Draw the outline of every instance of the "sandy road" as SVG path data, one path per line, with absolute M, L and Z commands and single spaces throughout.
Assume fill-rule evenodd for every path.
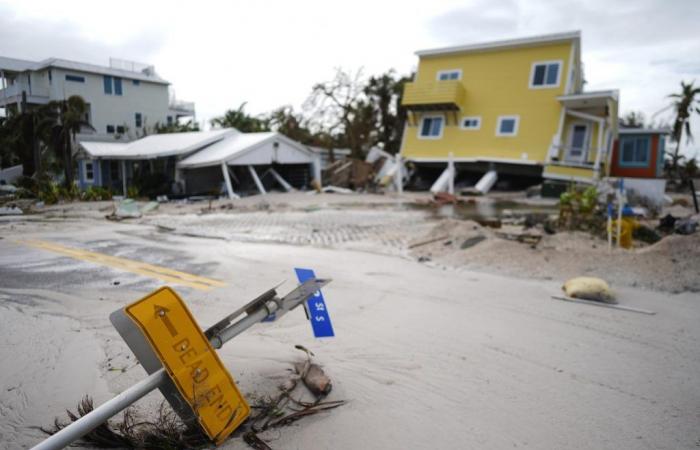
M 347 250 L 178 237 L 156 232 L 153 227 L 85 221 L 60 221 L 0 226 L 0 331 L 0 447 L 25 448 L 41 436 L 28 426 L 46 424 L 89 392 L 100 402 L 144 376 L 108 321 L 108 313 L 160 286 L 160 280 L 13 242 L 17 239 L 32 239 L 141 262 L 226 282 L 225 286 L 206 291 L 176 286 L 202 325 L 207 325 L 280 280 L 289 280 L 279 291 L 291 290 L 294 266 L 307 266 L 335 280 L 324 290 L 338 338 L 315 342 L 302 313 L 289 315 L 278 323 L 256 327 L 227 345 L 220 353 L 245 395 L 271 393 L 298 355 L 292 345 L 299 343 L 311 348 L 336 382 L 332 398 L 350 400 L 345 407 L 265 436 L 274 448 L 528 448 L 653 449 L 696 448 L 700 441 L 700 301 L 695 294 L 672 295 L 632 289 L 620 290 L 622 303 L 659 312 L 652 316 L 553 301 L 549 295 L 558 292 L 559 282 L 527 281 L 473 272 L 437 269 L 395 256 Z M 146 409 L 160 402 L 158 393 L 141 401 Z M 231 442 L 226 448 L 247 448 L 240 442 Z

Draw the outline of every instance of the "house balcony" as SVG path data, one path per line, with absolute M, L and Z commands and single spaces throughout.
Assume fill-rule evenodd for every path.
M 171 100 L 169 106 L 170 114 L 178 118 L 182 117 L 186 117 L 195 116 L 195 103 L 177 100 Z
M 8 86 L 4 89 L 0 89 L 0 106 L 12 105 L 20 103 L 22 99 L 22 91 L 26 92 L 28 104 L 46 104 L 50 101 L 48 88 L 36 87 L 30 87 L 23 83 L 16 83 Z
M 460 106 L 464 101 L 466 93 L 461 81 L 457 80 L 451 80 L 449 81 L 423 82 L 409 82 L 405 84 L 402 102 L 402 106 L 411 111 L 460 111 Z

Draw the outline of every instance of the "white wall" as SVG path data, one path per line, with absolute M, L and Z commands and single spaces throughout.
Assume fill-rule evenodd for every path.
M 169 111 L 169 94 L 167 85 L 148 82 L 142 80 L 139 85 L 134 85 L 131 79 L 122 78 L 122 95 L 105 94 L 104 87 L 103 75 L 85 73 L 63 69 L 52 68 L 51 99 L 56 100 L 67 98 L 72 95 L 81 95 L 90 106 L 92 124 L 98 134 L 103 136 L 107 135 L 107 125 L 128 127 L 127 135 L 135 139 L 143 130 L 136 128 L 135 113 L 142 113 L 142 125 L 151 128 L 158 122 L 165 125 Z M 65 79 L 66 73 L 85 77 L 85 83 L 69 81 Z

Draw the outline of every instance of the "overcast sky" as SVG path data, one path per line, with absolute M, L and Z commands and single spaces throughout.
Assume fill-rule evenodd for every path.
M 336 67 L 355 70 L 362 67 L 367 75 L 394 69 L 405 74 L 416 67 L 415 50 L 581 29 L 583 56 L 588 90 L 617 88 L 621 90 L 621 111 L 642 110 L 648 118 L 669 104 L 666 95 L 679 89 L 679 81 L 700 80 L 700 0 L 536 0 L 410 1 L 356 0 L 351 2 L 315 1 L 195 1 L 191 2 L 122 0 L 118 2 L 0 0 L 0 55 L 28 59 L 58 57 L 106 65 L 110 56 L 154 64 L 159 75 L 171 81 L 179 99 L 195 101 L 198 120 L 207 120 L 246 101 L 249 113 L 263 113 L 282 105 L 301 106 L 314 83 L 331 79 Z M 700 119 L 692 122 L 697 141 L 688 151 L 692 154 L 700 150 Z M 654 118 L 669 121 L 670 111 Z

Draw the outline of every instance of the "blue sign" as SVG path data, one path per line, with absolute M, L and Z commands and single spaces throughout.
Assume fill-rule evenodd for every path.
M 307 309 L 315 338 L 328 337 L 334 337 L 334 333 L 330 317 L 322 293 L 319 289 L 314 295 L 307 300 Z M 295 268 L 296 275 L 300 283 L 304 282 L 315 277 L 314 271 L 310 269 Z

